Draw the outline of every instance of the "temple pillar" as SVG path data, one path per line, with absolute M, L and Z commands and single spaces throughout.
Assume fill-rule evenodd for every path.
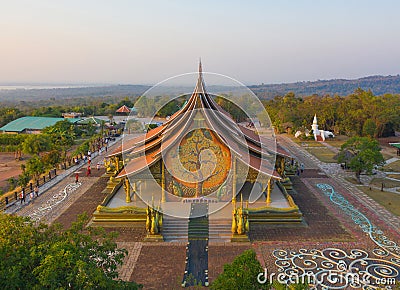
M 267 186 L 267 193 L 266 202 L 267 206 L 269 206 L 271 202 L 271 179 L 272 179 L 271 177 L 268 181 Z
M 233 169 L 232 167 L 233 172 L 233 176 L 232 180 L 233 178 L 232 187 L 232 199 L 233 201 L 236 197 L 237 188 L 236 187 L 236 177 L 237 179 L 236 173 L 237 175 L 236 170 L 236 165 L 237 167 L 236 161 L 237 163 L 235 156 L 233 156 Z
M 165 163 L 161 162 L 161 201 L 162 203 L 166 202 L 165 183 L 165 169 L 164 164 Z
M 131 202 L 130 189 L 131 189 L 130 185 L 129 180 L 130 179 L 126 178 L 124 180 L 124 186 L 126 197 L 126 202 L 129 203 Z
M 134 201 L 136 201 L 137 189 L 137 184 L 135 181 L 132 185 L 133 189 L 133 197 Z

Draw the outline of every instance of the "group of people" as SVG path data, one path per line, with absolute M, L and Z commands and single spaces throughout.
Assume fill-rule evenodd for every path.
M 32 201 L 33 202 L 35 198 L 37 198 L 39 195 L 39 187 L 37 186 L 36 185 L 32 191 L 31 191 L 29 195 L 30 199 L 29 198 L 28 203 Z M 20 193 L 20 203 L 26 203 L 26 197 L 27 195 L 25 191 L 25 187 L 24 189 L 23 187 Z
M 96 140 L 95 147 L 93 148 L 97 148 L 100 156 L 103 151 L 107 152 L 108 149 L 107 149 L 110 138 L 108 137 L 104 138 L 100 138 Z M 85 164 L 88 163 L 88 167 L 86 169 L 86 175 L 87 177 L 91 175 L 92 151 L 89 149 L 86 156 L 85 153 L 82 157 L 82 159 Z M 33 190 L 29 193 L 29 198 L 28 203 L 32 201 L 39 196 L 39 187 L 35 186 Z M 25 192 L 25 188 L 23 188 L 20 193 L 19 196 L 20 202 L 21 204 L 26 203 L 27 193 Z M 79 172 L 75 172 L 75 183 L 79 183 Z M 80 161 L 77 156 L 73 160 L 76 165 L 78 165 Z M 96 165 L 96 169 L 100 171 L 101 165 L 99 161 Z
M 88 150 L 87 155 L 85 155 L 84 154 L 83 159 L 86 165 L 86 159 L 88 163 L 88 165 L 86 169 L 86 177 L 91 176 L 91 166 L 92 160 L 91 156 L 92 154 L 90 150 Z M 78 183 L 79 181 L 79 172 L 75 172 L 75 183 Z M 96 165 L 96 169 L 99 170 L 100 170 L 100 163 L 99 161 Z

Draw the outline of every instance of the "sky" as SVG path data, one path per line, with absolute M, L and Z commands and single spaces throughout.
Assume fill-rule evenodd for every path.
M 195 71 L 200 56 L 202 60 L 203 70 L 227 75 L 246 84 L 276 83 L 338 78 L 357 78 L 372 75 L 397 75 L 400 71 L 400 16 L 400 1 L 379 0 L 375 1 L 361 0 L 309 1 L 305 0 L 227 1 L 203 0 L 199 1 L 169 0 L 162 1 L 96 0 L 38 0 L 34 1 L 2 0 L 0 4 L 0 84 L 18 83 L 153 84 L 175 75 Z

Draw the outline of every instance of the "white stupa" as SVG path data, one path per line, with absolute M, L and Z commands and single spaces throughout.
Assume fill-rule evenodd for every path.
M 321 130 L 318 129 L 318 126 L 316 114 L 314 116 L 313 122 L 311 127 L 312 127 L 313 134 L 316 141 L 325 141 L 326 138 L 333 138 L 335 137 L 333 133 L 329 131 Z

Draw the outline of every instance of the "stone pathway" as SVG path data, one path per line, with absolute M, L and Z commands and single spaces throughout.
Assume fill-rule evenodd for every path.
M 337 154 L 338 154 L 340 150 L 338 148 L 331 145 L 326 142 L 319 142 L 322 144 L 333 152 Z
M 188 244 L 186 248 L 186 266 L 182 286 L 191 286 L 202 285 L 207 286 L 209 285 L 208 276 L 208 238 L 209 234 L 208 221 L 208 203 L 192 203 L 188 229 Z
M 100 170 L 94 169 L 90 177 L 82 176 L 85 172 L 80 172 L 79 183 L 75 185 L 75 176 L 73 173 L 78 168 L 74 168 L 74 171 L 69 171 L 70 175 L 65 175 L 64 178 L 45 191 L 40 193 L 39 197 L 35 198 L 34 200 L 15 208 L 13 213 L 23 216 L 28 216 L 32 218 L 37 222 L 41 221 L 50 224 L 54 222 L 91 187 L 95 184 L 100 176 L 105 172 L 104 167 Z M 102 161 L 103 156 L 98 156 L 92 159 L 93 164 Z M 76 189 L 72 191 L 67 189 L 72 187 Z
M 341 168 L 339 164 L 333 163 L 326 163 L 322 162 L 303 148 L 294 142 L 289 137 L 282 135 L 277 136 L 280 143 L 290 152 L 297 157 L 305 164 L 306 168 L 319 168 L 336 181 L 348 190 L 348 192 L 356 197 L 359 202 L 374 212 L 378 212 L 387 223 L 392 227 L 393 231 L 400 233 L 400 218 L 391 213 L 360 190 L 357 185 L 351 183 L 346 180 L 346 172 Z
M 143 244 L 142 242 L 118 242 L 117 244 L 119 248 L 127 249 L 128 253 L 128 254 L 125 258 L 123 264 L 118 271 L 119 273 L 119 278 L 122 280 L 126 281 L 130 281 L 130 279 L 135 268 L 136 263 L 140 255 Z
M 385 161 L 386 166 L 387 165 L 397 161 L 400 160 L 400 159 L 396 157 L 392 157 L 394 158 L 391 158 Z
M 69 182 L 74 182 L 74 179 L 68 179 L 68 177 L 75 172 L 79 171 L 83 167 L 87 166 L 88 164 L 81 161 L 78 165 L 73 166 L 65 170 L 50 181 L 46 183 L 39 187 L 39 192 L 40 196 L 50 196 L 51 194 L 44 194 L 51 189 L 53 195 L 59 192 L 65 188 L 66 184 L 66 180 Z M 46 207 L 46 204 L 49 199 L 41 198 L 35 201 L 35 197 L 34 200 L 35 206 L 31 206 L 32 201 L 30 198 L 29 193 L 26 197 L 26 202 L 24 203 L 16 202 L 5 210 L 5 213 L 11 214 L 16 213 L 25 207 L 29 205 L 30 206 L 25 212 L 35 210 L 42 205 Z M 95 168 L 97 163 L 103 164 L 103 159 L 105 155 L 104 151 L 100 156 L 98 151 L 92 153 L 92 172 L 95 176 Z M 109 149 L 120 141 L 121 137 L 118 137 L 115 141 L 111 141 L 108 145 Z M 80 172 L 80 180 L 82 181 L 81 176 L 84 176 L 84 172 Z M 62 183 L 58 185 L 61 181 Z

